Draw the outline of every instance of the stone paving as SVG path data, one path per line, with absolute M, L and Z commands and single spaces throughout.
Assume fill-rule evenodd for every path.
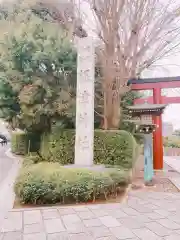
M 4 216 L 6 216 L 7 212 L 12 209 L 14 201 L 15 195 L 13 189 L 13 184 L 17 175 L 19 169 L 21 165 L 21 161 L 12 155 L 8 149 L 8 145 L 6 146 L 1 146 L 0 144 L 0 227 L 4 220 Z
M 8 150 L 9 146 L 4 146 L 0 145 L 0 185 L 7 176 L 8 172 L 11 168 L 13 164 L 13 159 L 6 156 L 5 152 Z
M 180 157 L 179 156 L 173 157 L 166 157 L 168 156 L 164 157 L 164 159 L 165 163 L 172 167 L 173 169 L 180 173 Z
M 30 209 L 18 209 L 10 212 L 1 227 L 0 240 L 118 240 L 116 239 L 143 240 L 180 240 L 180 193 L 169 193 L 147 192 L 141 192 L 135 191 L 130 193 L 126 203 L 113 203 L 97 205 L 83 205 Z

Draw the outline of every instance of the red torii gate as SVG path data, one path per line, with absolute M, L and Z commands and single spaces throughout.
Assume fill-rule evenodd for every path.
M 128 85 L 131 85 L 131 89 L 134 90 L 153 90 L 153 96 L 151 97 L 143 98 L 135 100 L 134 104 L 141 104 L 145 102 L 146 100 L 148 103 L 157 104 L 165 104 L 180 103 L 180 97 L 170 97 L 162 96 L 161 93 L 161 89 L 170 88 L 180 88 L 180 76 L 176 77 L 172 77 L 156 78 L 132 79 L 128 80 Z M 162 127 L 162 117 L 160 116 L 155 116 L 153 119 L 154 124 L 158 126 L 156 130 L 153 135 L 153 159 L 154 169 L 159 170 L 163 169 L 163 148 Z

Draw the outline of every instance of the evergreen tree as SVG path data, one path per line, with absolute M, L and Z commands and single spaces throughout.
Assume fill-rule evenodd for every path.
M 21 10 L 19 13 L 11 14 L 9 18 L 6 18 L 6 21 L 12 21 L 12 15 L 14 23 L 18 26 L 18 31 L 8 31 L 1 43 L 0 54 L 0 72 L 1 76 L 0 81 L 0 114 L 14 126 L 14 124 L 22 129 L 30 131 L 37 131 L 42 132 L 50 130 L 53 122 L 69 117 L 70 110 L 74 105 L 76 74 L 76 52 L 72 45 L 71 41 L 67 37 L 67 33 L 63 30 L 55 23 L 45 21 L 34 14 L 30 11 L 29 12 Z

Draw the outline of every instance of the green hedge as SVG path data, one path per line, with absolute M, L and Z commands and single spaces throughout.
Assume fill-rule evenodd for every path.
M 64 165 L 73 163 L 74 159 L 74 149 L 75 139 L 74 130 L 70 130 L 56 129 L 58 130 L 54 130 L 51 135 L 46 134 L 42 137 L 41 146 L 41 154 L 44 159 L 50 162 L 59 162 L 59 163 Z
M 11 138 L 11 148 L 12 152 L 18 155 L 23 155 L 27 154 L 28 150 L 28 141 L 27 134 L 26 134 L 23 132 L 13 132 Z
M 125 168 L 131 168 L 132 166 L 133 161 L 136 156 L 136 149 L 137 145 L 135 140 L 134 138 L 129 132 L 125 131 L 96 131 L 95 133 L 94 146 L 94 159 L 95 163 L 100 164 L 113 165 L 117 166 L 121 166 Z
M 164 147 L 179 148 L 180 148 L 180 138 L 175 136 L 170 136 L 172 137 L 164 137 L 163 139 L 163 143 Z
M 44 204 L 67 203 L 83 202 L 92 201 L 98 199 L 107 199 L 108 197 L 113 195 L 116 196 L 118 192 L 125 188 L 129 184 L 130 178 L 128 172 L 122 171 L 115 169 L 107 169 L 105 172 L 93 171 L 86 169 L 79 169 L 65 168 L 61 166 L 57 163 L 38 163 L 22 169 L 16 181 L 14 189 L 17 196 L 21 203 L 26 204 Z
M 36 152 L 40 150 L 40 146 L 41 136 L 40 136 L 36 134 L 24 132 L 13 132 L 11 138 L 11 146 L 12 152 L 18 155 L 25 155 L 29 152 Z
M 28 167 L 34 164 L 36 164 L 43 161 L 43 159 L 38 155 L 36 154 L 38 153 L 33 154 L 33 153 L 30 154 L 25 156 L 23 160 L 23 167 Z
M 137 145 L 135 140 L 133 136 L 129 132 L 123 131 L 111 131 L 95 130 L 94 145 L 94 161 L 96 164 L 115 165 L 121 166 L 125 168 L 131 168 L 133 160 L 135 160 L 137 152 Z M 43 158 L 47 161 L 52 162 L 57 162 L 63 165 L 65 164 L 69 164 L 73 163 L 74 159 L 74 154 L 75 134 L 74 130 L 54 129 L 51 135 L 44 135 L 42 140 L 41 149 L 41 154 Z

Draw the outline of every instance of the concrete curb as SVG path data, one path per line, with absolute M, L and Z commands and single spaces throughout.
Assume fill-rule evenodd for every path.
M 6 156 L 13 159 L 18 159 L 18 157 L 14 155 L 11 151 L 11 148 L 9 148 L 5 153 Z
M 21 166 L 21 161 L 17 157 L 13 156 L 10 149 L 8 149 L 5 153 L 5 154 L 8 158 L 12 158 L 14 159 L 14 163 L 12 164 L 11 168 L 8 173 L 6 178 L 4 179 L 0 185 L 0 226 L 6 217 L 8 213 L 13 207 L 15 196 L 13 189 L 13 187 L 16 177 Z

